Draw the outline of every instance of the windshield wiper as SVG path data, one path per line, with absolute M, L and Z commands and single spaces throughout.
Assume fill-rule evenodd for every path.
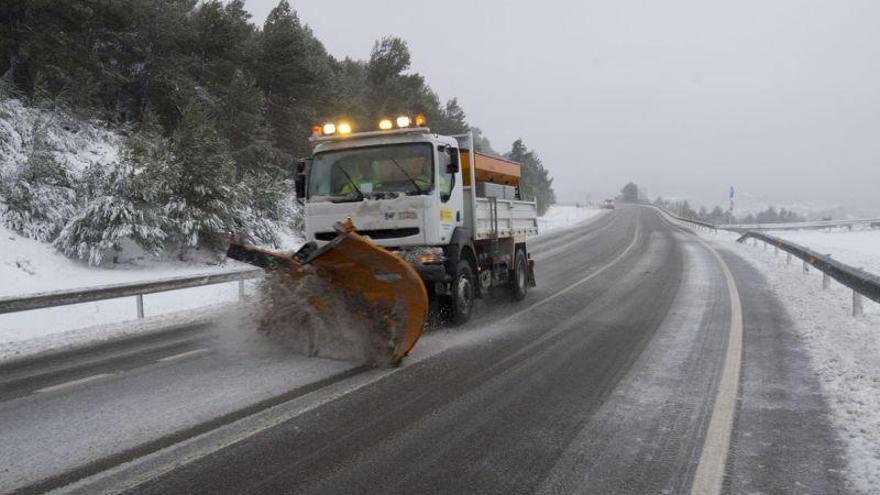
M 345 168 L 340 166 L 339 169 L 344 175 L 348 182 L 354 189 L 357 192 L 359 200 L 365 198 L 365 196 L 358 187 L 353 180 L 349 174 L 345 169 Z
M 406 177 L 412 184 L 416 189 L 419 195 L 425 194 L 425 192 L 416 182 L 405 170 L 394 158 L 390 157 L 389 158 Z

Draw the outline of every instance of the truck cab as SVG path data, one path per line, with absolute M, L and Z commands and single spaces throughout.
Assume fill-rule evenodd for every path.
M 298 164 L 296 176 L 297 196 L 303 203 L 306 239 L 320 245 L 335 238 L 334 224 L 350 219 L 358 233 L 376 244 L 399 254 L 412 264 L 422 278 L 430 297 L 439 300 L 453 323 L 462 323 L 469 318 L 473 299 L 484 295 L 494 286 L 508 286 L 515 299 L 524 299 L 527 287 L 534 285 L 533 266 L 524 242 L 528 236 L 537 234 L 537 209 L 534 201 L 523 201 L 519 196 L 519 165 L 500 158 L 475 153 L 472 135 L 445 136 L 432 133 L 420 115 L 414 119 L 404 116 L 394 121 L 380 120 L 379 130 L 352 133 L 350 125 L 344 122 L 316 127 L 312 138 L 313 154 Z
M 456 228 L 464 226 L 464 203 L 458 144 L 454 138 L 430 134 L 422 128 L 406 132 L 397 132 L 339 140 L 327 140 L 317 143 L 309 163 L 305 194 L 304 210 L 307 239 L 322 242 L 330 241 L 335 235 L 332 225 L 341 219 L 350 218 L 360 233 L 383 247 L 400 248 L 415 246 L 441 246 L 449 243 Z

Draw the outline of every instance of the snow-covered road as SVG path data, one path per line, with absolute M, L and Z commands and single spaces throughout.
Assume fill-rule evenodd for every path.
M 567 229 L 540 236 L 529 247 L 535 254 L 538 285 L 521 305 L 480 303 L 473 320 L 463 327 L 439 329 L 424 336 L 400 369 L 360 371 L 351 364 L 290 356 L 253 333 L 253 319 L 234 306 L 206 326 L 41 360 L 6 372 L 19 378 L 0 384 L 0 436 L 13 439 L 10 449 L 0 449 L 0 461 L 10 467 L 1 489 L 26 486 L 34 492 L 67 485 L 72 494 L 131 489 L 145 493 L 200 492 L 345 491 L 345 487 L 382 486 L 386 492 L 425 492 L 438 486 L 450 491 L 506 492 L 588 488 L 604 492 L 689 492 L 708 442 L 719 438 L 707 425 L 718 404 L 734 404 L 746 424 L 734 425 L 728 470 L 719 462 L 735 492 L 787 492 L 840 493 L 851 486 L 873 488 L 870 466 L 846 458 L 834 434 L 845 427 L 820 390 L 837 400 L 824 375 L 816 377 L 813 344 L 805 341 L 800 319 L 790 320 L 782 306 L 786 287 L 777 287 L 768 267 L 761 268 L 739 256 L 772 256 L 772 251 L 733 243 L 734 236 L 708 234 L 727 262 L 651 209 L 628 206 Z M 743 339 L 741 397 L 734 401 L 737 386 L 720 402 L 718 382 L 738 313 L 724 268 L 728 264 L 742 293 Z M 870 437 L 860 436 L 862 452 L 872 446 Z M 858 456 L 852 440 L 846 452 Z M 805 277 L 790 265 L 793 276 Z

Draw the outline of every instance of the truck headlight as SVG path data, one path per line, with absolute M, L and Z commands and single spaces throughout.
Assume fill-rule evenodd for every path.
M 445 262 L 445 258 L 441 250 L 439 253 L 433 252 L 429 253 L 421 254 L 418 259 L 419 263 L 425 265 L 433 265 L 442 264 Z
M 446 259 L 441 248 L 425 247 L 421 247 L 417 248 L 404 248 L 399 251 L 400 255 L 409 262 L 413 264 L 426 265 L 437 265 L 445 263 Z

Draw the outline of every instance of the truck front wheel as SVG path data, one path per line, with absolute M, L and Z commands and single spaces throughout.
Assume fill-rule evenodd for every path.
M 516 301 L 522 301 L 526 296 L 529 282 L 528 263 L 524 249 L 517 249 L 515 256 L 513 269 L 511 273 L 510 288 L 511 297 Z
M 451 294 L 444 298 L 444 304 L 448 313 L 450 322 L 454 325 L 461 325 L 468 321 L 471 315 L 475 296 L 475 292 L 473 270 L 469 262 L 465 260 L 460 260 L 457 265 L 455 274 L 451 288 Z

